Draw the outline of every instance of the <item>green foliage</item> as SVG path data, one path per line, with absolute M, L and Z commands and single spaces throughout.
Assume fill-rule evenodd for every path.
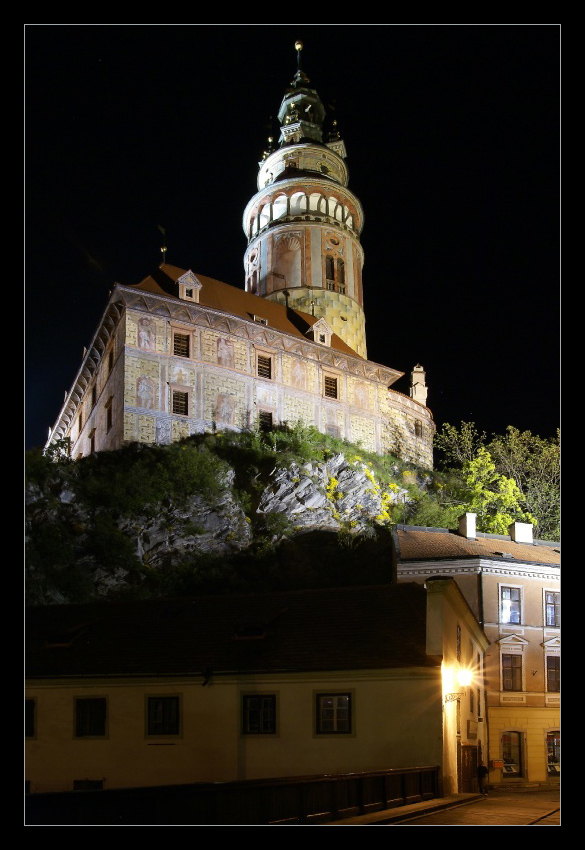
M 526 517 L 525 521 L 533 522 L 537 528 L 536 533 L 540 539 L 556 541 L 560 539 L 560 433 L 553 439 L 545 439 L 509 426 L 505 435 L 493 435 L 489 439 L 485 433 L 479 433 L 474 424 L 463 422 L 459 428 L 446 423 L 434 440 L 439 452 L 439 466 L 460 476 L 467 490 L 459 494 L 465 503 L 465 510 L 483 512 L 486 518 L 487 527 L 481 530 L 492 531 L 503 526 L 492 517 L 499 512 L 494 505 L 496 493 L 502 518 L 512 516 L 511 522 Z M 448 499 L 454 496 L 451 488 Z M 483 489 L 483 500 L 478 494 Z
M 529 522 L 536 526 L 538 520 L 522 509 L 523 497 L 514 480 L 498 473 L 489 453 L 485 448 L 480 448 L 474 458 L 464 463 L 462 472 L 465 485 L 465 500 L 467 510 L 477 513 L 477 527 L 480 531 L 497 534 L 507 534 L 509 527 L 514 521 Z
M 103 452 L 92 455 L 79 461 L 78 485 L 80 497 L 95 507 L 105 508 L 119 515 L 125 514 L 134 515 L 142 513 L 166 500 L 179 502 L 196 493 L 202 493 L 212 498 L 220 494 L 228 466 L 203 444 L 188 440 L 166 446 L 147 447 L 134 445 L 115 452 Z
M 505 435 L 493 437 L 488 447 L 497 469 L 504 474 L 514 479 L 522 495 L 528 511 L 538 518 L 538 536 L 544 539 L 556 541 L 560 540 L 560 432 L 552 439 L 544 439 L 527 431 L 523 433 L 509 425 Z

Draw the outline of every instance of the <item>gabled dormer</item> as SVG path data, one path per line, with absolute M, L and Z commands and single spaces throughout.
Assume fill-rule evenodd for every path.
M 179 287 L 179 298 L 194 303 L 199 303 L 199 293 L 202 287 L 201 283 L 196 277 L 190 270 L 177 279 L 177 283 Z
M 324 318 L 320 318 L 317 322 L 316 321 L 307 332 L 307 336 L 317 343 L 331 348 L 331 339 L 333 331 Z

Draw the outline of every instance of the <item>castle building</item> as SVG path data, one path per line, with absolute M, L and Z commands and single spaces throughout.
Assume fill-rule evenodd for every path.
M 275 150 L 271 144 L 258 169 L 258 190 L 244 210 L 243 225 L 248 242 L 244 257 L 245 290 L 166 263 L 136 285 L 116 284 L 46 445 L 67 441 L 73 459 L 98 451 L 116 449 L 129 442 L 165 443 L 216 429 L 270 428 L 300 422 L 382 454 L 389 452 L 424 468 L 432 468 L 432 446 L 435 426 L 428 406 L 425 372 L 419 364 L 413 369 L 410 396 L 390 388 L 404 373 L 367 359 L 362 279 L 364 256 L 360 240 L 364 214 L 358 199 L 349 189 L 344 145 L 334 124 L 326 135 L 324 106 L 299 64 L 278 112 L 282 130 Z
M 427 582 L 429 577 L 454 578 L 483 629 L 490 644 L 483 659 L 468 645 L 461 644 L 460 652 L 470 666 L 485 669 L 485 682 L 476 676 L 477 694 L 472 688 L 464 700 L 476 727 L 487 723 L 489 746 L 475 755 L 489 768 L 489 780 L 492 785 L 512 787 L 527 784 L 556 784 L 560 778 L 560 543 L 534 540 L 532 524 L 514 523 L 506 536 L 476 532 L 476 514 L 468 513 L 461 517 L 458 531 L 404 526 L 397 526 L 393 532 L 398 582 Z M 480 688 L 485 688 L 486 701 L 482 700 Z

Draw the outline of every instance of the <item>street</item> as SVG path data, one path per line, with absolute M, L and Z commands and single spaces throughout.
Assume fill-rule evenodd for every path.
M 492 791 L 484 798 L 445 810 L 389 824 L 379 823 L 375 825 L 425 826 L 432 825 L 502 826 L 530 825 L 543 826 L 560 826 L 560 792 L 556 790 L 527 790 L 525 791 Z

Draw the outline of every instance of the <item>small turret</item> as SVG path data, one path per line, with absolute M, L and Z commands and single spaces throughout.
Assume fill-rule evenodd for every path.
M 410 397 L 414 400 L 426 406 L 428 389 L 425 380 L 426 375 L 423 367 L 418 363 L 414 368 L 411 374 L 411 380 Z

